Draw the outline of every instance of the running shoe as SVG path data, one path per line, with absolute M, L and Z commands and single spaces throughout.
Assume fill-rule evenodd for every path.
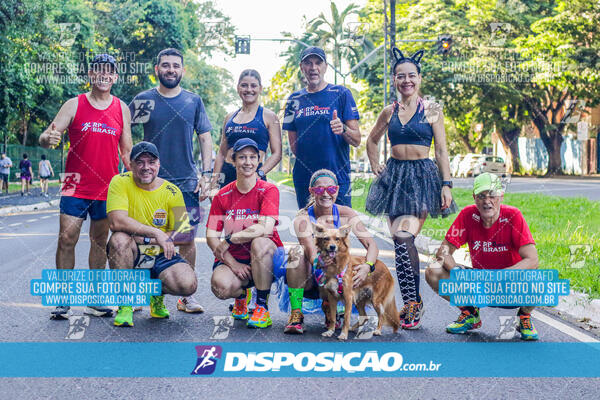
M 93 316 L 102 317 L 112 317 L 113 315 L 113 309 L 109 307 L 101 306 L 86 306 L 84 310 L 84 314 L 93 315 Z
M 160 296 L 151 296 L 150 309 L 150 315 L 155 318 L 169 318 L 169 312 L 164 303 L 164 295 Z
M 421 320 L 424 310 L 423 302 L 422 300 L 419 302 L 409 302 L 405 315 L 404 320 L 400 326 L 404 329 L 418 329 L 421 324 Z
M 68 320 L 70 315 L 72 315 L 72 311 L 70 310 L 70 306 L 57 306 L 54 311 L 51 312 L 51 316 L 50 319 L 57 320 Z
M 178 299 L 177 306 L 178 311 L 184 311 L 188 313 L 200 313 L 205 312 L 203 308 L 196 299 L 192 296 L 188 296 L 186 297 L 182 297 Z
M 521 335 L 521 340 L 538 340 L 539 338 L 537 331 L 532 322 L 530 314 L 523 314 L 519 316 L 519 320 L 520 318 L 518 329 Z
M 247 323 L 247 328 L 266 328 L 273 324 L 268 310 L 264 306 L 258 305 L 255 309 Z
M 144 310 L 143 309 L 143 306 L 134 306 L 133 308 L 133 312 L 140 311 Z
M 246 320 L 249 318 L 247 306 L 247 301 L 246 297 L 241 299 L 235 299 L 234 305 L 232 311 L 232 317 L 237 320 Z
M 132 327 L 134 326 L 133 321 L 133 308 L 130 306 L 119 306 L 117 313 L 114 320 L 114 326 L 121 326 Z
M 408 303 L 405 303 L 399 313 L 399 318 L 401 322 L 401 323 L 405 322 L 406 315 L 408 311 Z
M 446 329 L 448 333 L 456 334 L 460 334 L 465 333 L 470 330 L 480 328 L 482 324 L 481 321 L 478 308 L 477 307 L 472 315 L 468 309 L 462 309 L 461 313 L 456 321 L 448 325 Z
M 297 309 L 298 310 L 292 310 L 291 314 L 288 320 L 288 323 L 284 330 L 284 333 L 293 334 L 303 334 L 303 318 L 304 320 L 303 314 L 301 310 Z

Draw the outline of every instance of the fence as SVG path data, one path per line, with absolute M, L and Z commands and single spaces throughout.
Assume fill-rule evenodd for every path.
M 47 149 L 40 147 L 34 147 L 11 144 L 6 145 L 6 154 L 11 159 L 13 166 L 10 170 L 9 180 L 12 181 L 16 180 L 16 174 L 20 174 L 19 163 L 22 158 L 23 153 L 26 153 L 32 165 L 32 169 L 35 177 L 39 176 L 38 175 L 39 162 L 41 157 L 44 153 L 51 164 L 55 174 L 55 178 L 58 178 L 59 173 L 63 172 L 63 169 L 61 157 L 61 149 Z

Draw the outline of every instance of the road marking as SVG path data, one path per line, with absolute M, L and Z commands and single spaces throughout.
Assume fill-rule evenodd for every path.
M 25 222 L 30 222 L 28 223 L 33 222 L 37 221 L 37 219 L 36 219 L 30 219 Z
M 577 330 L 571 327 L 566 324 L 548 316 L 539 311 L 535 310 L 531 313 L 533 317 L 549 325 L 567 335 L 581 342 L 590 343 L 596 343 L 600 342 L 600 341 Z
M 46 216 L 40 217 L 40 219 L 45 219 L 53 217 L 51 216 L 53 215 L 48 215 Z
M 7 225 L 10 227 L 21 225 L 23 223 L 14 223 L 12 224 Z

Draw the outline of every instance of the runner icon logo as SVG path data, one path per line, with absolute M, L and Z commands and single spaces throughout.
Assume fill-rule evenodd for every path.
M 217 360 L 221 358 L 222 354 L 222 346 L 195 346 L 198 357 L 196 366 L 190 375 L 208 375 L 214 373 L 217 364 Z

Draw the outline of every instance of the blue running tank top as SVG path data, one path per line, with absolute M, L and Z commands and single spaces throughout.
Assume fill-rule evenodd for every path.
M 232 148 L 236 141 L 242 138 L 249 138 L 253 140 L 257 143 L 259 150 L 266 152 L 269 142 L 269 133 L 267 128 L 264 123 L 263 116 L 263 107 L 259 106 L 254 117 L 250 122 L 237 124 L 233 120 L 242 108 L 238 109 L 228 121 L 225 127 L 225 134 L 227 139 L 228 147 Z
M 394 102 L 394 110 L 388 126 L 388 137 L 392 146 L 399 144 L 403 144 L 420 145 L 430 147 L 432 142 L 433 134 L 433 130 L 425 115 L 423 100 L 419 99 L 417 109 L 411 119 L 406 124 L 402 124 L 398 116 L 398 112 L 399 106 L 398 102 Z
M 339 230 L 340 224 L 340 217 L 338 207 L 336 204 L 333 204 L 332 211 L 334 227 Z M 307 208 L 307 212 L 310 220 L 312 223 L 317 223 L 317 220 L 314 211 L 314 206 L 311 206 Z

